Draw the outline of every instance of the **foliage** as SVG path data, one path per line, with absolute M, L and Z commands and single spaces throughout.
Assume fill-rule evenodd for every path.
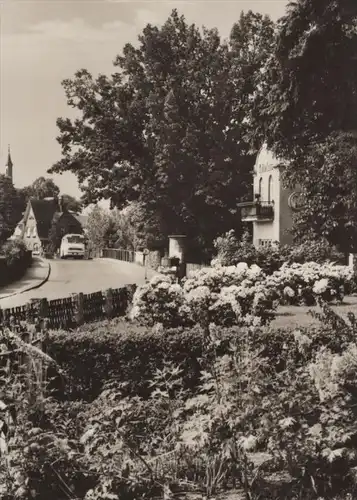
M 47 351 L 57 362 L 61 367 L 64 373 L 62 380 L 56 379 L 53 386 L 58 396 L 74 399 L 92 400 L 98 396 L 106 383 L 114 379 L 123 382 L 126 394 L 147 396 L 149 388 L 149 381 L 157 368 L 162 368 L 165 363 L 176 361 L 182 363 L 185 368 L 184 384 L 188 387 L 197 382 L 198 372 L 198 359 L 202 354 L 201 337 L 199 330 L 183 331 L 181 327 L 174 330 L 153 330 L 128 323 L 122 320 L 115 320 L 85 326 L 75 332 L 56 331 L 50 333 Z M 77 357 L 80 351 L 82 356 Z
M 146 248 L 153 250 L 164 248 L 166 244 L 166 238 L 162 237 L 161 232 L 160 223 L 157 217 L 148 211 L 138 203 L 136 202 L 129 205 L 121 211 L 117 210 L 112 210 L 112 217 L 115 222 L 117 239 L 116 247 L 129 250 L 138 250 Z
M 216 29 L 200 31 L 195 25 L 188 25 L 185 19 L 174 10 L 162 27 L 147 25 L 140 36 L 138 48 L 126 43 L 122 54 L 115 59 L 116 72 L 110 77 L 101 75 L 95 80 L 87 70 L 78 71 L 74 78 L 63 82 L 68 104 L 80 112 L 80 119 L 73 120 L 61 118 L 56 121 L 60 132 L 58 140 L 62 148 L 62 159 L 51 168 L 50 172 L 72 171 L 78 178 L 86 203 L 92 203 L 104 198 L 120 209 L 134 201 L 140 202 L 148 214 L 157 217 L 162 235 L 185 232 L 202 249 L 210 247 L 215 236 L 225 228 L 236 227 L 239 231 L 240 223 L 236 213 L 236 203 L 250 192 L 251 172 L 255 158 L 245 137 L 250 127 L 250 119 L 256 97 L 262 93 L 256 88 L 262 78 L 262 68 L 268 56 L 273 40 L 273 25 L 269 18 L 250 12 L 242 15 L 239 22 L 233 27 L 230 40 L 222 43 Z
M 357 54 L 357 35 L 356 31 L 357 15 L 357 7 L 353 0 L 299 0 L 288 4 L 287 13 L 278 23 L 277 35 L 274 50 L 269 62 L 268 69 L 270 86 L 266 95 L 265 115 L 268 141 L 278 151 L 288 153 L 325 140 L 331 132 L 355 130 L 357 125 L 355 112 L 357 104 L 355 58 Z
M 87 224 L 87 232 L 88 242 L 91 248 L 96 249 L 101 249 L 106 246 L 108 233 L 111 227 L 111 221 L 110 214 L 106 210 L 97 205 L 96 204 L 88 215 Z
M 274 272 L 271 276 L 267 276 L 265 281 L 264 286 L 272 291 L 276 296 L 281 304 L 308 305 L 312 305 L 316 303 L 316 298 L 320 297 L 328 302 L 333 300 L 342 301 L 345 295 L 350 294 L 354 288 L 355 284 L 355 280 L 353 270 L 347 266 L 340 266 L 332 264 L 319 264 L 312 262 L 302 264 L 293 263 L 292 265 L 284 264 L 279 270 Z
M 49 243 L 47 248 L 45 249 L 51 254 L 55 254 L 60 247 L 63 235 L 63 232 L 57 220 L 53 220 L 49 231 L 48 236 Z
M 24 212 L 30 198 L 41 200 L 45 198 L 58 198 L 60 193 L 60 189 L 51 178 L 46 178 L 42 176 L 34 181 L 31 185 L 21 188 L 17 190 L 18 195 L 22 212 Z M 66 209 L 75 213 L 80 213 L 82 210 L 82 203 L 75 198 L 66 194 L 62 194 L 63 204 Z
M 17 192 L 12 183 L 11 179 L 4 175 L 0 174 L 0 244 L 7 240 L 12 234 L 18 222 L 20 221 L 22 213 L 20 201 Z
M 255 264 L 259 266 L 266 274 L 270 274 L 281 267 L 286 260 L 288 251 L 287 247 L 282 247 L 277 243 L 268 248 L 264 247 L 256 248 L 251 241 L 249 236 L 246 232 L 240 241 L 236 236 L 233 230 L 230 231 L 216 239 L 214 243 L 216 252 L 216 256 L 213 261 L 213 264 L 218 264 L 225 266 L 235 265 L 241 262 L 245 262 L 249 265 Z
M 51 198 L 55 198 L 59 196 L 60 190 L 59 188 L 51 178 L 46 178 L 42 176 L 34 181 L 31 185 L 23 188 L 18 191 L 23 195 L 25 207 L 28 199 L 33 198 L 38 199 Z
M 22 278 L 27 269 L 31 264 L 32 258 L 25 245 L 22 241 L 12 240 L 14 241 L 8 241 L 4 244 L 2 246 L 0 250 L 1 254 L 0 265 L 0 285 L 4 285 Z
M 217 238 L 214 243 L 216 255 L 212 263 L 224 266 L 236 265 L 239 262 L 245 262 L 249 265 L 256 264 L 268 275 L 276 271 L 284 264 L 315 262 L 319 264 L 329 262 L 344 263 L 344 255 L 337 251 L 327 240 L 319 238 L 307 238 L 299 244 L 288 246 L 281 245 L 277 242 L 270 247 L 255 247 L 252 243 L 247 233 L 239 240 L 232 230 L 227 233 Z
M 284 175 L 286 183 L 291 187 L 299 185 L 305 198 L 305 206 L 297 216 L 295 223 L 298 237 L 312 228 L 317 235 L 325 237 L 333 244 L 340 244 L 343 251 L 352 251 L 356 245 L 356 165 L 356 113 L 357 105 L 356 68 L 355 61 L 357 54 L 357 8 L 354 0 L 299 0 L 289 4 L 286 16 L 279 20 L 275 48 L 266 69 L 266 74 L 269 85 L 264 103 L 260 108 L 260 133 L 256 134 L 258 141 L 263 137 L 276 156 L 289 162 Z
M 42 368 L 54 366 L 54 360 L 30 344 L 23 343 L 19 335 L 6 331 L 1 336 L 1 365 L 0 438 L 2 452 L 0 458 L 0 496 L 2 500 L 39 498 L 98 500 L 173 497 L 193 492 L 200 498 L 213 499 L 225 491 L 245 500 L 271 499 L 278 500 L 343 500 L 356 498 L 356 442 L 355 375 L 357 367 L 357 322 L 353 315 L 344 321 L 320 300 L 322 325 L 304 329 L 282 330 L 237 327 L 228 329 L 211 324 L 205 333 L 199 330 L 175 332 L 136 330 L 134 344 L 124 339 L 125 350 L 113 361 L 108 354 L 120 348 L 120 323 L 102 324 L 87 332 L 74 332 L 73 336 L 51 334 L 49 342 L 64 346 L 59 362 L 73 374 L 76 366 L 89 371 L 88 361 L 99 352 L 103 371 L 107 360 L 112 362 L 112 375 L 102 371 L 104 385 L 92 402 L 56 400 L 38 379 L 38 361 L 42 360 Z M 187 361 L 193 344 L 197 348 L 191 359 L 196 361 L 194 384 L 187 385 L 187 377 L 192 367 Z M 24 373 L 15 354 L 19 349 L 29 362 L 25 366 L 37 368 Z M 89 376 L 81 389 L 90 391 L 93 381 Z M 138 389 L 138 380 L 146 382 L 145 393 Z M 112 341 L 108 342 L 108 328 L 112 328 Z
M 83 206 L 81 201 L 78 200 L 74 197 L 67 194 L 63 194 L 62 197 L 62 202 L 65 209 L 76 214 L 80 214 L 82 211 Z
M 357 138 L 355 133 L 333 132 L 323 142 L 313 143 L 295 155 L 286 174 L 288 182 L 301 185 L 305 203 L 303 209 L 296 213 L 294 218 L 295 236 L 301 239 L 309 231 L 328 239 L 332 244 L 337 245 L 345 252 L 354 252 L 357 247 L 356 217 L 357 195 L 357 176 L 356 172 Z

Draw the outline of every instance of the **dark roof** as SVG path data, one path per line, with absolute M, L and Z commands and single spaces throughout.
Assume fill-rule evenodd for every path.
M 75 214 L 71 214 L 77 219 L 77 221 L 81 224 L 82 228 L 85 228 L 87 224 L 88 220 L 88 216 Z
M 39 200 L 31 199 L 30 201 L 36 221 L 38 234 L 40 239 L 47 239 L 51 226 L 53 218 L 55 214 L 58 209 L 58 205 L 55 199 L 47 200 Z

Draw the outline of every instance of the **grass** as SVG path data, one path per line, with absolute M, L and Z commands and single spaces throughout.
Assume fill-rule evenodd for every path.
M 298 306 L 281 306 L 278 310 L 277 315 L 271 326 L 275 328 L 298 327 L 305 327 L 318 324 L 318 321 L 309 314 L 309 311 L 318 311 L 318 307 Z M 357 316 L 357 295 L 352 296 L 347 296 L 342 304 L 336 305 L 338 304 L 332 305 L 332 309 L 346 319 L 348 312 L 353 312 Z

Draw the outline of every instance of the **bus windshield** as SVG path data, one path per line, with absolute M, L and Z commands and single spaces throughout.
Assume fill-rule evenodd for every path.
M 84 238 L 80 235 L 69 235 L 71 236 L 67 236 L 66 238 L 69 244 L 70 243 L 84 243 Z

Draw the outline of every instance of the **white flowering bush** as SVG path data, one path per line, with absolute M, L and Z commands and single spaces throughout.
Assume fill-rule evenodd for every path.
M 168 276 L 157 276 L 148 284 L 138 288 L 134 296 L 131 318 L 146 324 L 160 323 L 166 326 L 201 324 L 207 325 L 211 323 L 224 326 L 241 325 L 254 326 L 265 324 L 274 317 L 273 291 L 264 286 L 266 276 L 258 266 L 254 265 L 250 267 L 244 263 L 240 263 L 236 266 L 207 268 L 197 271 L 189 278 L 183 281 L 182 286 L 174 283 Z
M 277 271 L 265 279 L 265 286 L 270 289 L 273 290 L 280 303 L 296 305 L 301 304 L 311 305 L 315 304 L 317 295 L 326 301 L 336 300 L 342 301 L 345 295 L 351 292 L 353 285 L 353 272 L 348 266 L 336 265 L 332 263 L 319 264 L 315 262 L 309 262 L 304 264 L 293 263 L 292 265 L 285 264 Z
M 184 296 L 182 287 L 174 282 L 173 277 L 167 276 L 157 275 L 150 280 L 150 282 L 138 288 L 134 294 L 132 308 L 129 314 L 129 318 L 133 320 L 140 320 L 140 323 L 152 326 L 156 324 L 161 324 L 165 326 L 177 326 L 183 324 L 183 310 L 181 313 L 181 308 L 184 304 Z

